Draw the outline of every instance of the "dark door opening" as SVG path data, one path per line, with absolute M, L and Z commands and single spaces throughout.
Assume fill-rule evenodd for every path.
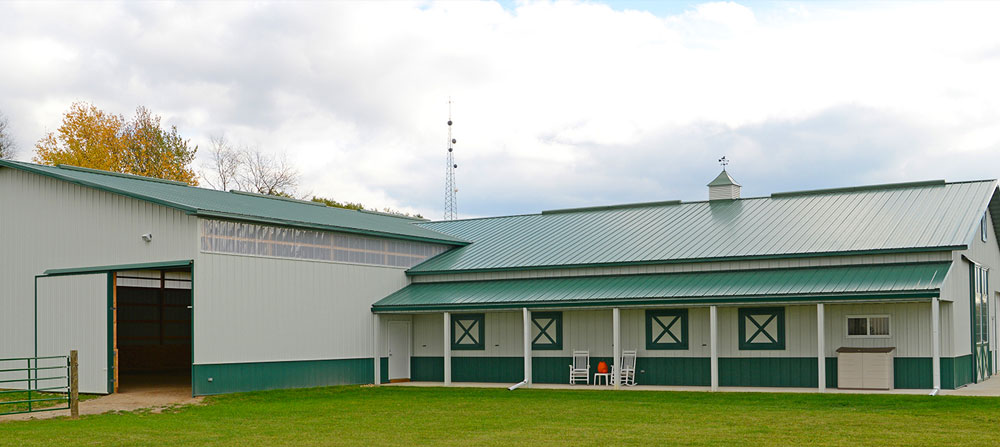
M 192 322 L 191 317 L 192 289 L 190 269 L 178 270 L 146 270 L 116 272 L 114 343 L 116 355 L 116 392 L 123 392 L 174 389 L 191 394 Z

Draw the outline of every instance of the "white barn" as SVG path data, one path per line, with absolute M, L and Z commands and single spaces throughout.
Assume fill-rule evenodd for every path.
M 434 222 L 332 208 L 308 202 L 191 187 L 172 182 L 65 166 L 53 167 L 0 160 L 0 359 L 80 351 L 82 392 L 110 393 L 150 374 L 169 374 L 191 383 L 195 395 L 277 388 L 401 381 L 566 383 L 572 351 L 588 351 L 591 363 L 616 363 L 623 351 L 636 351 L 636 383 L 654 385 L 948 389 L 983 380 L 997 371 L 997 280 L 1000 257 L 994 214 L 1000 211 L 1000 193 L 994 180 L 950 183 L 934 181 L 772 194 L 767 197 L 739 198 L 740 186 L 725 172 L 710 183 L 710 201 L 647 203 L 546 211 L 539 214 Z

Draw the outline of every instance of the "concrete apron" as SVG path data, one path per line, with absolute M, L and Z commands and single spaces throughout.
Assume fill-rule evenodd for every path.
M 1000 375 L 994 375 L 986 380 L 976 384 L 970 384 L 964 387 L 954 390 L 943 390 L 940 394 L 963 396 L 989 396 L 993 397 L 1000 396 Z

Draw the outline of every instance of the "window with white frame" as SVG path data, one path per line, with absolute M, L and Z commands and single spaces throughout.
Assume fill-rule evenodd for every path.
M 890 337 L 890 319 L 889 315 L 860 315 L 856 316 L 848 316 L 846 321 L 847 331 L 847 336 L 854 338 L 886 338 Z

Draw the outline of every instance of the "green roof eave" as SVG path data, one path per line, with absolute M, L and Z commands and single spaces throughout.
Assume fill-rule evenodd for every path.
M 44 271 L 43 276 L 55 276 L 74 275 L 94 273 L 100 273 L 116 271 L 131 270 L 168 269 L 176 269 L 189 267 L 193 264 L 193 260 L 180 260 L 178 261 L 172 261 L 126 264 L 84 267 L 55 269 L 51 269 Z
M 498 268 L 439 270 L 416 270 L 421 264 L 416 265 L 405 272 L 409 276 L 476 273 L 526 271 L 577 268 L 610 267 L 623 267 L 649 265 L 737 261 L 774 260 L 783 259 L 795 259 L 819 257 L 865 255 L 917 253 L 963 250 L 967 249 L 969 245 L 958 245 L 956 246 L 926 247 L 830 252 L 801 253 L 704 258 L 659 260 L 599 263 L 525 266 Z M 433 257 L 424 262 L 433 261 Z
M 566 307 L 646 305 L 668 305 L 706 303 L 749 303 L 786 301 L 911 299 L 938 296 L 951 266 L 951 261 L 799 267 L 795 268 L 684 272 L 622 275 L 574 276 L 491 280 L 414 283 L 374 303 L 372 307 L 374 312 L 411 310 L 438 311 L 484 308 L 503 309 L 526 307 Z
M 9 168 L 27 171 L 35 174 L 68 182 L 69 183 L 114 193 L 140 200 L 158 204 L 190 213 L 197 211 L 196 209 L 179 203 L 173 202 L 138 194 L 125 190 L 91 182 L 73 177 L 61 176 L 49 171 L 36 168 L 29 164 L 14 164 L 8 161 L 0 160 L 0 166 L 4 166 Z M 85 172 L 93 171 L 88 169 L 73 167 L 76 171 Z M 67 167 L 61 167 L 61 169 L 67 169 Z M 122 175 L 114 175 L 118 178 Z
M 148 182 L 173 186 L 193 187 L 175 181 L 136 176 L 132 175 L 64 165 L 53 167 L 4 160 L 0 160 L 0 166 L 28 172 L 82 186 L 116 194 L 182 211 L 190 215 L 283 225 L 302 228 L 353 233 L 389 238 L 459 246 L 469 245 L 470 242 L 456 237 L 425 229 L 427 233 L 440 234 L 440 238 L 392 232 L 300 221 L 262 216 L 201 209 L 197 207 L 136 192 L 59 173 L 60 170 L 132 180 L 139 182 Z M 300 201 L 276 197 L 265 196 L 264 199 L 294 202 Z M 308 206 L 326 207 L 325 205 L 308 202 L 301 205 Z M 261 196 L 253 193 L 237 193 L 237 195 L 252 196 Z
M 660 299 L 600 300 L 540 303 L 533 302 L 511 303 L 434 305 L 384 306 L 372 305 L 372 312 L 377 313 L 410 312 L 434 312 L 488 310 L 515 310 L 524 308 L 533 309 L 564 309 L 648 306 L 716 305 L 767 304 L 771 303 L 822 302 L 899 301 L 925 300 L 940 296 L 940 289 L 930 291 L 897 292 L 874 295 L 870 294 L 830 294 L 774 296 L 752 296 L 721 298 L 702 298 Z
M 266 223 L 299 228 L 341 232 L 415 241 L 443 244 L 455 246 L 468 246 L 471 242 L 455 239 L 440 239 L 425 237 L 382 232 L 341 226 L 316 224 L 291 220 L 236 214 L 205 210 L 195 210 L 188 213 L 200 217 L 256 222 Z

